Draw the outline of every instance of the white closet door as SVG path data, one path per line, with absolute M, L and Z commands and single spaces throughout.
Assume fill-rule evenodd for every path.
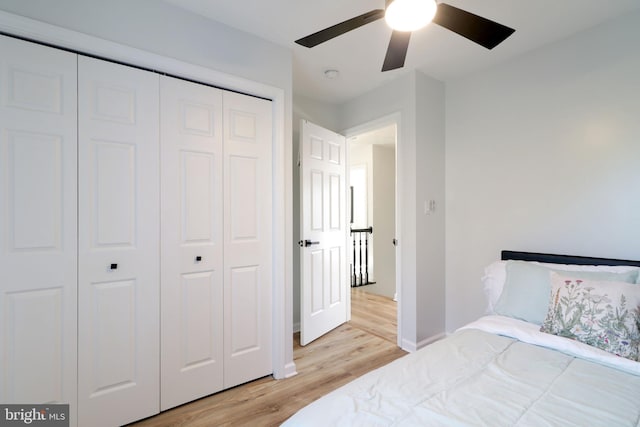
M 161 77 L 161 186 L 162 190 L 161 243 L 161 411 L 223 389 L 223 279 L 222 137 L 222 92 L 218 89 L 168 77 Z
M 153 73 L 81 56 L 79 62 L 79 311 L 79 426 L 119 425 L 157 413 L 159 409 L 159 97 L 159 76 Z
M 76 220 L 77 192 L 76 181 L 77 149 L 76 126 L 77 105 L 76 86 L 77 55 L 6 37 L 0 36 L 0 167 L 0 403 L 71 403 L 71 423 L 75 426 L 76 394 L 76 349 L 77 319 L 76 312 L 77 284 L 76 261 L 77 241 Z
M 224 221 L 225 225 L 224 238 L 225 359 L 224 387 L 228 388 L 272 373 L 272 132 L 272 105 L 270 101 L 230 92 L 224 92 L 223 99 L 224 113 Z

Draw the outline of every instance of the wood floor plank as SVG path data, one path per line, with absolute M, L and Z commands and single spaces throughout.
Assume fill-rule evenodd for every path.
M 376 335 L 389 341 L 396 342 L 397 336 L 397 310 L 395 301 L 387 297 L 367 292 L 366 287 L 361 287 L 353 288 L 351 293 L 352 299 L 352 316 L 351 323 L 355 326 L 374 335 Z
M 396 304 L 393 300 L 368 293 L 363 288 L 354 288 L 352 292 L 352 320 L 304 347 L 299 345 L 299 334 L 294 335 L 294 358 L 298 375 L 287 379 L 275 380 L 270 376 L 189 403 L 131 425 L 138 427 L 163 427 L 167 426 L 196 427 L 227 426 L 278 426 L 299 409 L 331 391 L 370 371 L 386 364 L 407 353 L 396 346 Z

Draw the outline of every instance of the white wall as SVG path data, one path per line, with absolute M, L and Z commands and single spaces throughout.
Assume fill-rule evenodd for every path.
M 484 266 L 498 258 L 500 250 L 507 249 L 640 260 L 640 12 L 528 54 L 497 68 L 447 84 L 446 113 L 446 167 L 447 219 L 446 224 L 447 330 L 451 331 L 484 313 L 484 303 L 480 280 Z
M 417 304 L 417 321 L 418 325 L 417 340 L 419 346 L 442 337 L 445 329 L 445 173 L 445 84 L 418 72 L 416 85 L 416 233 L 418 237 L 416 250 Z M 425 214 L 424 205 L 430 201 L 435 202 L 435 211 Z
M 391 242 L 395 236 L 395 146 L 372 145 L 373 165 L 372 169 L 373 205 L 372 213 L 373 219 L 372 224 L 374 231 L 372 238 L 374 258 L 373 279 L 377 283 L 371 286 L 371 292 L 393 298 L 396 291 L 395 280 L 395 249 Z

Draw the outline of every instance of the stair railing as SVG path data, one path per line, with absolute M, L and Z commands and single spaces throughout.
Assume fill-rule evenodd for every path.
M 350 233 L 352 237 L 353 257 L 353 261 L 351 271 L 351 287 L 363 286 L 376 283 L 369 280 L 368 262 L 369 254 L 369 238 L 373 232 L 373 227 L 357 229 L 351 229 Z

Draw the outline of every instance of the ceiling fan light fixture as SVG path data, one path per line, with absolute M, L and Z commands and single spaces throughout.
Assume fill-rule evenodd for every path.
M 417 30 L 424 27 L 433 20 L 437 9 L 437 5 L 435 0 L 393 0 L 387 7 L 385 13 L 385 19 L 388 25 L 394 30 L 407 32 Z

